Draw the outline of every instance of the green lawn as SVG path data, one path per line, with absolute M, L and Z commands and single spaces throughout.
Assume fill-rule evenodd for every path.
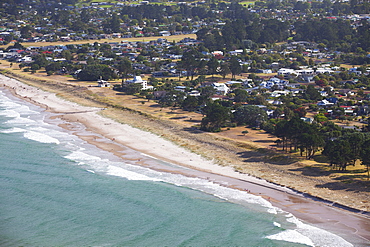
M 238 3 L 242 5 L 242 6 L 246 5 L 246 6 L 250 5 L 254 5 L 255 1 L 243 1 Z

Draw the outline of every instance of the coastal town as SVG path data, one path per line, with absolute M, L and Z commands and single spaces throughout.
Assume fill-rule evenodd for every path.
M 78 95 L 100 104 L 108 115 L 110 109 L 137 112 L 137 120 L 123 119 L 138 128 L 147 129 L 223 165 L 236 161 L 232 169 L 304 192 L 304 185 L 291 184 L 292 178 L 285 180 L 282 175 L 302 177 L 302 181 L 316 188 L 308 193 L 321 198 L 335 201 L 334 191 L 340 190 L 344 196 L 338 204 L 367 214 L 369 210 L 370 146 L 370 7 L 366 1 L 264 1 L 238 2 L 193 1 L 175 2 L 149 1 L 66 1 L 56 2 L 14 0 L 1 2 L 0 39 L 0 67 L 4 75 L 34 83 L 44 89 L 49 87 L 63 91 L 61 84 L 68 88 L 62 94 Z M 184 144 L 181 140 L 187 137 L 199 146 Z M 259 162 L 257 167 L 247 168 L 248 161 Z M 140 118 L 144 116 L 158 120 L 156 124 Z M 205 143 L 202 149 L 202 141 L 213 144 L 211 150 Z M 202 134 L 215 139 L 204 141 Z M 347 193 L 358 196 L 346 200 Z M 221 151 L 233 153 L 224 156 Z

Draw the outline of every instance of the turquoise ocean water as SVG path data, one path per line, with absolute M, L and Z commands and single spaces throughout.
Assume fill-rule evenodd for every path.
M 337 246 L 351 246 L 351 244 L 334 234 L 302 223 L 296 218 L 273 207 L 263 199 L 245 192 L 223 187 L 198 178 L 191 178 L 176 174 L 168 174 L 133 165 L 121 160 L 106 152 L 98 149 L 57 126 L 59 120 L 50 120 L 51 114 L 38 107 L 11 96 L 3 90 L 0 95 L 0 246 Z

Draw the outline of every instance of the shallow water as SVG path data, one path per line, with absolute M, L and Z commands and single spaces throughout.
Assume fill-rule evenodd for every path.
M 0 91 L 0 182 L 0 246 L 7 246 L 308 246 L 352 246 L 347 242 L 338 236 L 302 223 L 294 217 L 274 207 L 260 197 L 218 185 L 204 179 L 186 177 L 182 175 L 160 172 L 137 166 L 114 156 L 87 143 L 57 126 L 59 120 L 49 120 L 52 114 L 44 112 L 42 108 L 30 104 Z

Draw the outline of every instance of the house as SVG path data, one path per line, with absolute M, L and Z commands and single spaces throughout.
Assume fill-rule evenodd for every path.
M 270 69 L 259 69 L 255 72 L 257 73 L 261 73 L 268 74 L 272 73 L 272 70 Z
M 170 31 L 161 31 L 159 32 L 161 36 L 171 36 L 171 35 Z
M 292 69 L 283 68 L 279 69 L 277 73 L 278 73 L 278 76 L 285 76 L 283 77 L 292 76 L 298 76 L 298 72 L 297 72 L 293 69 Z
M 329 102 L 329 101 L 325 99 L 316 104 L 319 106 L 326 107 L 334 105 L 334 103 Z
M 154 89 L 153 88 L 153 86 L 148 86 L 147 81 L 142 79 L 141 76 L 136 76 L 131 80 L 126 80 L 126 83 L 130 84 L 131 83 L 140 83 L 142 86 L 142 90 Z
M 222 95 L 226 95 L 229 91 L 230 90 L 228 86 L 227 88 L 227 85 L 223 83 L 212 83 L 212 85 L 214 88 L 215 90 L 216 88 L 216 93 Z
M 242 85 L 242 82 L 238 81 L 228 81 L 224 83 L 226 84 L 226 85 L 230 87 L 232 87 L 234 85 L 240 85 L 238 86 Z
M 16 61 L 18 62 L 23 63 L 29 63 L 33 62 L 33 61 L 32 57 L 26 56 L 24 57 L 20 58 Z
M 328 99 L 329 102 L 335 104 L 337 104 L 338 100 L 338 98 L 334 97 L 332 97 Z
M 324 91 L 320 91 L 320 95 L 324 97 L 328 96 L 328 93 L 327 92 L 323 90 Z
M 177 86 L 173 89 L 176 91 L 178 91 L 185 92 L 187 88 L 186 86 Z
M 283 95 L 285 96 L 289 94 L 291 92 L 288 90 L 276 90 L 272 92 L 271 93 L 271 97 L 279 97 Z
M 201 95 L 199 91 L 195 90 L 191 90 L 193 91 L 188 92 L 188 96 L 199 97 Z
M 98 87 L 110 87 L 110 83 L 104 80 L 101 79 L 97 81 L 98 83 Z
M 351 96 L 355 95 L 355 92 L 351 91 L 351 89 L 341 89 L 337 91 L 339 92 L 338 93 L 343 96 Z
M 305 117 L 303 117 L 299 118 L 305 122 L 312 124 L 314 120 L 313 118 Z

